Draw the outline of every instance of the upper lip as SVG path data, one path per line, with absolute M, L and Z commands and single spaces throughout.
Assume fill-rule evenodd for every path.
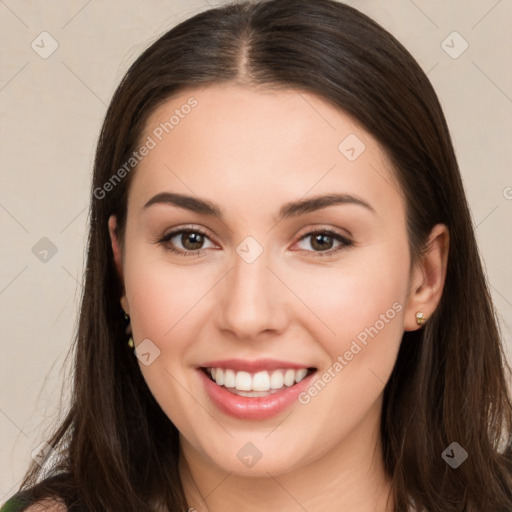
M 203 368 L 219 368 L 232 369 L 238 371 L 245 371 L 250 373 L 254 373 L 265 370 L 313 368 L 312 366 L 288 361 L 269 359 L 246 360 L 240 359 L 222 359 L 224 360 L 207 361 L 199 366 Z

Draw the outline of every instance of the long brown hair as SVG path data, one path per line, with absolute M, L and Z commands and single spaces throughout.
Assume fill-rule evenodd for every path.
M 386 469 L 392 479 L 395 511 L 405 511 L 413 502 L 419 512 L 491 512 L 512 511 L 512 408 L 506 377 L 510 374 L 475 239 L 472 224 L 448 128 L 438 100 L 429 80 L 411 55 L 393 36 L 356 9 L 331 0 L 266 0 L 237 3 L 205 11 L 185 21 L 163 35 L 136 60 L 113 95 L 98 142 L 92 187 L 87 263 L 78 330 L 74 350 L 74 388 L 69 413 L 49 443 L 65 455 L 41 483 L 41 468 L 34 463 L 22 484 L 36 497 L 61 496 L 71 510 L 150 512 L 149 499 L 158 500 L 172 512 L 187 509 L 178 471 L 179 433 L 151 395 L 126 340 L 125 324 L 119 304 L 122 288 L 113 261 L 107 222 L 112 213 L 118 217 L 118 236 L 123 239 L 127 206 L 127 192 L 136 167 L 106 192 L 104 186 L 137 149 L 146 120 L 158 105 L 183 90 L 215 83 L 239 83 L 251 87 L 284 87 L 315 93 L 359 121 L 381 143 L 390 158 L 405 198 L 409 241 L 412 259 L 419 255 L 434 224 L 445 223 L 451 232 L 447 274 L 442 301 L 423 329 L 404 333 L 395 368 L 385 388 L 381 432 Z M 440 455 L 455 440 L 468 452 L 468 459 L 455 470 Z

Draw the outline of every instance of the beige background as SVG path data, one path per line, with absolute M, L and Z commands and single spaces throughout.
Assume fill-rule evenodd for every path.
M 0 103 L 0 181 L 0 322 L 1 342 L 0 377 L 0 503 L 15 490 L 31 454 L 44 437 L 44 431 L 55 418 L 60 390 L 63 383 L 62 365 L 74 333 L 84 260 L 88 197 L 94 147 L 109 98 L 133 59 L 163 32 L 194 13 L 225 2 L 173 0 L 127 1 L 72 0 L 68 1 L 0 0 Z M 351 4 L 373 17 L 402 41 L 423 67 L 439 94 L 453 137 L 496 307 L 501 317 L 508 351 L 512 352 L 511 330 L 512 302 L 512 175 L 511 171 L 512 81 L 512 2 L 508 0 L 435 1 L 417 0 L 351 0 Z M 42 237 L 50 239 L 58 251 L 43 263 L 31 250 Z M 59 43 L 55 52 L 45 60 L 31 48 L 32 41 L 40 53 L 51 48 L 49 36 L 39 36 L 45 30 Z M 469 46 L 458 58 L 453 58 L 465 47 L 465 40 Z

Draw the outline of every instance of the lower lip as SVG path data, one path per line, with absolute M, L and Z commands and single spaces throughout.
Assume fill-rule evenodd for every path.
M 275 416 L 287 409 L 297 400 L 297 396 L 308 387 L 315 372 L 307 376 L 303 380 L 291 387 L 285 387 L 281 390 L 263 397 L 246 397 L 237 395 L 216 384 L 207 376 L 203 370 L 197 369 L 203 381 L 208 395 L 211 400 L 222 412 L 238 419 L 257 420 L 264 420 Z

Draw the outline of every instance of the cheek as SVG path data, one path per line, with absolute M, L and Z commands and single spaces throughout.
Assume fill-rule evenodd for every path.
M 408 278 L 409 258 L 407 244 L 401 244 L 400 248 L 379 247 L 369 247 L 357 252 L 348 253 L 336 266 L 319 266 L 315 268 L 305 263 L 303 268 L 288 269 L 285 280 L 293 283 L 294 290 L 313 314 L 305 316 L 311 319 L 307 328 L 315 331 L 315 338 L 321 342 L 332 358 L 347 349 L 350 342 L 359 337 L 363 342 L 369 328 L 374 334 L 372 327 L 376 327 L 380 334 L 389 333 L 390 340 L 400 339 L 402 331 L 402 311 L 408 287 Z
M 322 321 L 313 316 L 306 328 L 312 334 L 328 356 L 327 364 L 318 372 L 317 379 L 299 396 L 299 401 L 304 407 L 305 417 L 315 417 L 317 421 L 308 423 L 312 438 L 320 436 L 327 445 L 339 437 L 344 437 L 372 411 L 380 398 L 394 366 L 402 337 L 404 306 L 407 291 L 409 262 L 407 245 L 401 251 L 368 253 L 365 257 L 361 254 L 342 269 L 333 270 L 324 268 L 314 274 L 297 280 L 297 289 L 308 297 L 307 304 Z M 325 424 L 336 425 L 335 432 L 325 434 Z
M 173 346 L 179 346 L 179 340 L 174 336 L 177 330 L 181 319 L 187 315 L 187 311 L 192 309 L 200 300 L 202 294 L 199 286 L 195 288 L 190 279 L 181 278 L 180 273 L 160 272 L 156 268 L 138 271 L 136 275 L 126 287 L 127 293 L 130 297 L 130 307 L 134 310 L 132 325 L 136 341 L 142 337 L 154 338 L 156 343 L 162 343 L 167 339 L 173 339 Z
M 126 292 L 130 305 L 133 335 L 137 347 L 144 340 L 149 339 L 155 345 L 158 355 L 150 365 L 139 363 L 140 370 L 150 390 L 162 409 L 180 431 L 190 432 L 190 418 L 183 411 L 189 411 L 195 404 L 189 393 L 190 385 L 187 364 L 187 354 L 197 338 L 197 325 L 203 325 L 202 298 L 213 284 L 212 279 L 189 267 L 185 269 L 171 265 L 161 257 L 155 258 L 155 251 L 145 251 L 134 248 L 129 259 L 126 263 L 125 278 Z
M 124 271 L 126 292 L 130 306 L 133 332 L 135 341 L 148 338 L 154 341 L 162 351 L 172 339 L 173 350 L 179 350 L 186 337 L 182 333 L 177 337 L 181 327 L 190 320 L 189 316 L 198 315 L 201 299 L 213 284 L 213 277 L 199 265 L 181 267 L 177 264 L 170 263 L 162 249 L 142 243 L 134 243 L 127 254 Z

